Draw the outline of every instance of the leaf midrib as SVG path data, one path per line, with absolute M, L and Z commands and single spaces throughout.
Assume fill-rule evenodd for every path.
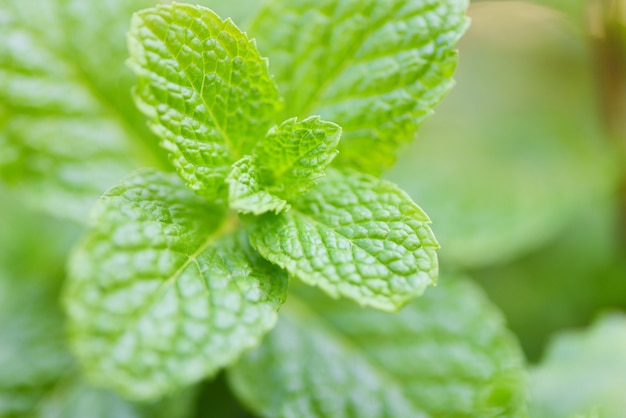
M 235 148 L 232 140 L 218 121 L 211 106 L 209 106 L 204 95 L 204 84 L 207 77 L 203 77 L 201 88 L 197 89 L 189 73 L 185 70 L 183 68 L 178 60 L 178 54 L 171 49 L 171 44 L 160 38 L 154 28 L 150 25 L 148 21 L 142 18 L 141 20 L 144 26 L 149 29 L 155 38 L 165 46 L 172 59 L 174 59 L 178 65 L 180 70 L 184 75 L 189 87 L 193 89 L 198 95 L 208 115 L 213 122 L 213 124 L 225 142 L 235 160 L 241 156 L 239 150 Z M 203 53 L 202 58 L 203 74 L 206 63 Z M 178 26 L 176 22 L 172 21 L 168 27 L 172 25 L 176 25 Z M 228 101 L 230 101 L 230 92 L 229 94 Z M 136 16 L 142 16 L 140 13 Z M 232 76 L 232 70 L 229 76 Z
M 147 309 L 163 296 L 171 287 L 185 270 L 189 266 L 197 261 L 198 257 L 208 248 L 213 244 L 233 231 L 239 226 L 239 218 L 235 215 L 231 215 L 224 220 L 220 227 L 216 229 L 213 233 L 208 235 L 206 238 L 178 269 L 163 281 L 144 303 L 132 313 L 133 318 L 137 319 L 134 323 L 139 323 L 138 318 L 142 317 Z M 128 332 L 126 329 L 124 333 Z

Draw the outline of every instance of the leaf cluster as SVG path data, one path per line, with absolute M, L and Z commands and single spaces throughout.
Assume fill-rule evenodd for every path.
M 621 314 L 605 316 L 587 332 L 559 337 L 541 365 L 526 367 L 519 343 L 506 328 L 502 314 L 472 280 L 454 270 L 471 270 L 510 319 L 531 359 L 542 338 L 536 337 L 573 310 L 588 309 L 607 295 L 584 281 L 612 259 L 606 239 L 614 225 L 596 204 L 590 217 L 572 220 L 589 202 L 609 199 L 616 171 L 609 156 L 587 138 L 602 135 L 590 122 L 589 107 L 572 100 L 565 118 L 553 112 L 557 97 L 539 101 L 515 77 L 520 73 L 550 74 L 544 54 L 536 61 L 504 18 L 484 24 L 482 10 L 532 7 L 521 2 L 478 4 L 472 13 L 479 29 L 468 34 L 460 94 L 447 100 L 417 146 L 407 147 L 417 130 L 452 86 L 457 59 L 455 45 L 468 26 L 467 0 L 294 0 L 202 2 L 207 7 L 142 0 L 87 3 L 77 0 L 0 0 L 0 296 L 0 417 L 194 417 L 198 416 L 331 417 L 426 417 L 621 416 L 623 380 L 613 372 L 626 363 L 620 356 L 625 325 Z M 571 59 L 567 75 L 560 72 L 542 87 L 555 97 L 586 96 L 586 82 Z M 497 266 L 551 239 L 566 225 L 579 225 L 555 248 L 501 268 Z M 426 215 L 413 198 L 432 211 L 445 268 L 439 277 L 439 246 Z M 516 114 L 521 100 L 552 117 Z M 78 223 L 40 218 L 25 207 L 34 207 Z M 624 269 L 618 263 L 604 293 L 611 293 Z M 566 275 L 578 284 L 565 290 L 558 278 Z M 500 27 L 499 36 L 480 34 L 484 28 Z M 524 288 L 517 277 L 539 276 Z M 540 51 L 548 50 L 553 40 L 548 36 Z M 496 102 L 483 118 L 481 108 Z M 88 225 L 83 221 L 95 200 Z

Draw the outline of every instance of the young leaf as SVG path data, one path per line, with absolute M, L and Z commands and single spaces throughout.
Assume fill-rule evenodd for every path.
M 263 257 L 285 269 L 292 275 L 311 285 L 318 286 L 333 297 L 344 296 L 366 305 L 389 311 L 397 310 L 413 298 L 422 294 L 426 287 L 434 283 L 438 273 L 436 252 L 438 245 L 428 225 L 429 218 L 408 196 L 392 184 L 368 175 L 350 171 L 344 172 L 329 170 L 329 175 L 307 194 L 293 204 L 292 210 L 278 215 L 268 214 L 252 220 L 249 225 L 250 242 Z
M 278 213 L 290 208 L 288 203 L 269 192 L 259 184 L 258 173 L 258 168 L 254 165 L 252 157 L 247 156 L 233 164 L 232 170 L 226 180 L 229 185 L 229 207 L 242 213 L 250 213 L 258 215 L 271 211 Z
M 341 128 L 334 123 L 323 121 L 315 115 L 299 122 L 296 118 L 289 119 L 277 126 L 272 128 L 256 147 L 254 154 L 261 181 L 273 193 L 282 198 L 290 201 L 298 197 L 307 191 L 314 185 L 317 178 L 324 176 L 326 168 L 337 154 L 336 150 L 341 136 Z
M 123 42 L 131 12 L 151 4 L 148 0 L 129 1 L 86 2 L 78 0 L 40 2 L 33 0 L 2 0 L 0 7 L 0 121 L 0 178 L 14 189 L 20 198 L 39 209 L 72 220 L 85 221 L 89 210 L 99 195 L 138 165 L 160 165 L 154 149 L 150 144 L 152 137 L 134 106 L 129 91 L 132 84 L 131 73 L 124 65 L 127 53 Z
M 137 13 L 133 17 L 129 34 L 130 64 L 138 77 L 135 96 L 140 108 L 151 120 L 152 129 L 162 138 L 162 145 L 168 152 L 179 174 L 190 188 L 210 200 L 222 197 L 225 192 L 224 180 L 233 162 L 251 151 L 256 141 L 265 134 L 281 103 L 276 87 L 268 72 L 267 61 L 260 56 L 254 43 L 228 19 L 224 21 L 210 10 L 199 6 L 174 4 L 160 6 Z
M 178 386 L 197 381 L 235 360 L 243 351 L 256 345 L 262 336 L 275 325 L 278 309 L 284 300 L 286 289 L 286 276 L 248 249 L 245 236 L 231 234 L 232 222 L 224 220 L 223 210 L 208 204 L 190 191 L 176 177 L 151 170 L 141 170 L 105 194 L 94 211 L 92 229 L 70 259 L 69 280 L 65 294 L 65 305 L 70 318 L 71 342 L 89 377 L 99 384 L 115 388 L 125 396 L 138 399 L 154 398 Z
M 229 369 L 230 382 L 237 395 L 254 411 L 265 417 L 339 418 L 346 417 L 517 417 L 524 416 L 525 385 L 521 352 L 504 326 L 502 317 L 475 285 L 468 281 L 444 278 L 438 287 L 396 314 L 388 314 L 360 308 L 353 304 L 331 300 L 310 288 L 290 294 L 277 326 L 265 339 L 259 348 L 246 354 L 237 365 Z
M 550 346 L 542 363 L 531 370 L 531 385 L 532 391 L 531 406 L 534 416 L 542 416 L 558 418 L 567 418 L 581 412 L 597 411 L 597 416 L 607 418 L 617 418 L 622 417 L 626 408 L 624 393 L 626 386 L 626 315 L 616 313 L 603 315 L 588 331 L 575 333 L 571 332 L 558 335 Z
M 416 129 L 450 88 L 457 58 L 452 48 L 467 26 L 464 14 L 468 0 L 364 0 L 271 0 L 249 27 L 249 32 L 256 37 L 260 50 L 271 58 L 271 69 L 285 97 L 284 117 L 318 114 L 341 125 L 344 131 L 338 159 L 369 173 L 378 173 L 393 163 L 398 145 L 413 138 Z

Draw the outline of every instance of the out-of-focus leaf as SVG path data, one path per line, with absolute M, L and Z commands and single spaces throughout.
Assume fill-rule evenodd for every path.
M 228 371 L 233 389 L 251 409 L 265 417 L 339 418 L 344 417 L 524 417 L 526 392 L 522 357 L 517 345 L 504 326 L 500 313 L 471 282 L 443 276 L 440 284 L 397 314 L 388 314 L 361 308 L 354 304 L 332 300 L 312 288 L 296 288 L 296 293 L 290 295 L 281 315 L 278 326 L 268 335 L 259 348 L 245 355 L 237 365 Z
M 604 314 L 589 330 L 559 334 L 552 343 L 544 359 L 540 365 L 531 370 L 531 406 L 534 417 L 567 418 L 576 413 L 595 413 L 604 418 L 622 418 L 626 409 L 626 399 L 623 394 L 626 387 L 626 314 Z
M 589 202 L 581 208 L 586 212 L 574 219 L 564 233 L 527 256 L 505 266 L 496 266 L 473 272 L 473 276 L 483 285 L 492 299 L 501 307 L 509 322 L 511 328 L 519 337 L 530 361 L 537 360 L 548 338 L 554 331 L 562 328 L 587 325 L 600 309 L 626 309 L 626 259 L 618 246 L 619 222 L 620 213 L 615 206 L 615 200 Z
M 56 383 L 72 365 L 72 359 L 65 345 L 65 335 L 62 323 L 62 314 L 57 306 L 58 280 L 50 276 L 47 284 L 42 280 L 34 282 L 23 276 L 15 277 L 9 272 L 5 272 L 6 276 L 0 278 L 3 287 L 0 296 L 0 384 L 0 417 L 19 417 L 34 409 L 40 398 L 53 388 Z
M 0 50 L 0 166 L 0 177 L 34 207 L 74 220 L 83 221 L 88 213 L 88 209 L 100 194 L 136 166 L 158 164 L 155 140 L 145 126 L 145 122 L 134 107 L 130 94 L 132 75 L 124 64 L 126 58 L 125 37 L 132 11 L 153 4 L 147 0 L 124 1 L 118 0 L 87 2 L 80 0 L 39 2 L 31 0 L 0 0 L 0 38 L 3 46 Z
M 155 403 L 149 404 L 142 404 L 130 403 L 111 390 L 102 389 L 91 386 L 82 378 L 75 375 L 69 375 L 57 383 L 57 385 L 38 402 L 35 410 L 32 414 L 32 418 L 169 418 L 185 418 L 191 415 L 195 398 L 195 390 L 189 389 L 171 395 Z
M 0 296 L 0 417 L 5 418 L 158 418 L 184 418 L 193 402 L 194 390 L 186 390 L 152 405 L 140 405 L 130 404 L 111 391 L 91 387 L 81 378 L 67 347 L 65 322 L 58 306 L 58 296 L 64 274 L 65 258 L 71 245 L 75 240 L 79 229 L 76 224 L 40 215 L 24 208 L 0 187 Z
M 433 228 L 442 246 L 441 259 L 460 266 L 478 266 L 504 261 L 545 242 L 565 226 L 584 203 L 604 197 L 614 184 L 614 165 L 599 126 L 586 40 L 559 15 L 540 6 L 491 2 L 477 4 L 469 9 L 474 22 L 459 46 L 463 57 L 457 73 L 458 86 L 438 109 L 437 115 L 421 131 L 423 138 L 407 151 L 390 176 L 432 215 Z

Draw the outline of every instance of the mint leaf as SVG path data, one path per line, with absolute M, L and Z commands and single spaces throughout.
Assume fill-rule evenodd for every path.
M 503 324 L 502 316 L 475 285 L 468 281 L 446 278 L 435 288 L 397 314 L 386 314 L 331 300 L 312 289 L 297 288 L 297 294 L 291 294 L 281 313 L 279 323 L 256 350 L 247 353 L 237 365 L 229 369 L 230 381 L 234 390 L 251 409 L 265 417 L 394 417 L 512 417 L 525 416 L 525 388 L 522 354 Z
M 135 97 L 141 110 L 150 118 L 152 128 L 162 140 L 161 144 L 169 153 L 171 160 L 188 187 L 210 200 L 224 197 L 225 191 L 224 181 L 233 162 L 251 151 L 257 140 L 263 137 L 280 105 L 277 89 L 269 74 L 266 60 L 260 57 L 255 44 L 228 19 L 224 21 L 209 9 L 174 3 L 142 11 L 134 15 L 128 38 L 131 57 L 129 63 L 138 77 Z
M 460 83 L 437 109 L 437 114 L 423 128 L 420 141 L 412 144 L 387 177 L 424 206 L 437 227 L 437 237 L 442 246 L 441 257 L 458 268 L 480 268 L 495 264 L 503 264 L 548 243 L 562 230 L 571 229 L 576 217 L 593 202 L 600 202 L 614 195 L 616 175 L 615 153 L 598 118 L 596 80 L 588 65 L 595 60 L 587 44 L 588 40 L 567 19 L 551 10 L 523 2 L 498 2 L 477 3 L 472 12 L 474 24 L 463 39 L 462 64 L 455 76 Z M 558 65 L 545 65 L 547 55 Z M 563 0 L 573 5 L 577 0 Z M 571 95 L 578 100 L 564 100 Z
M 290 208 L 288 201 L 294 200 L 316 184 L 315 179 L 325 175 L 325 170 L 337 153 L 336 148 L 341 135 L 341 128 L 333 123 L 322 121 L 316 116 L 300 121 L 292 118 L 271 129 L 255 148 L 253 157 L 247 156 L 236 162 L 226 180 L 229 185 L 229 207 L 243 213 L 251 213 L 259 215 L 269 211 L 279 213 Z
M 48 277 L 44 280 L 35 281 L 25 276 L 15 276 L 9 272 L 3 272 L 0 264 L 0 342 L 0 400 L 0 417 L 21 417 L 33 410 L 41 398 L 51 390 L 72 364 L 72 359 L 66 347 L 62 315 L 56 304 L 56 288 L 57 282 L 54 277 Z
M 229 185 L 229 207 L 242 213 L 250 213 L 258 215 L 271 211 L 278 213 L 287 209 L 290 207 L 288 203 L 267 191 L 259 184 L 258 172 L 258 168 L 254 165 L 252 157 L 247 156 L 238 161 L 232 166 L 232 170 L 226 180 Z
M 271 192 L 284 199 L 291 200 L 297 198 L 316 184 L 314 180 L 323 176 L 326 168 L 337 154 L 336 150 L 341 136 L 341 128 L 336 124 L 320 120 L 316 115 L 300 121 L 294 117 L 273 128 L 267 134 L 258 144 L 254 152 L 255 160 L 259 169 L 259 177 Z
M 436 252 L 438 245 L 428 225 L 430 221 L 427 216 L 407 195 L 392 184 L 365 174 L 350 171 L 342 172 L 329 169 L 329 175 L 307 194 L 293 204 L 292 210 L 278 215 L 266 214 L 249 222 L 250 242 L 264 258 L 287 270 L 290 274 L 311 285 L 318 286 L 333 297 L 348 297 L 362 304 L 390 311 L 396 310 L 418 295 L 435 282 L 438 271 Z
M 74 376 L 69 376 L 63 380 L 48 394 L 40 400 L 32 416 L 40 418 L 175 418 L 191 417 L 190 411 L 194 400 L 194 390 L 188 390 L 173 397 L 167 397 L 153 404 L 135 404 L 124 400 L 113 391 L 92 387 L 80 377 Z
M 260 50 L 271 58 L 271 68 L 285 98 L 284 117 L 318 114 L 324 119 L 338 123 L 344 131 L 338 160 L 369 173 L 379 173 L 393 163 L 398 145 L 414 138 L 415 131 L 453 84 L 451 79 L 457 60 L 453 46 L 468 25 L 464 14 L 468 0 L 421 0 L 408 2 L 399 0 L 318 0 L 274 1 L 267 3 L 248 29 L 256 37 Z
M 106 3 L 77 0 L 40 2 L 32 0 L 3 0 L 0 15 L 0 126 L 0 179 L 14 190 L 19 197 L 33 207 L 68 219 L 83 221 L 89 209 L 99 195 L 138 165 L 159 165 L 151 144 L 152 137 L 130 99 L 131 73 L 123 64 L 127 54 L 124 41 L 129 15 L 139 8 L 148 6 L 151 2 L 144 0 L 135 1 L 113 0 Z
M 250 251 L 245 237 L 231 232 L 234 226 L 232 219 L 225 220 L 223 210 L 207 203 L 187 189 L 175 176 L 151 170 L 137 172 L 104 195 L 94 210 L 91 230 L 70 259 L 69 280 L 65 293 L 65 304 L 70 320 L 71 343 L 88 376 L 98 384 L 114 388 L 127 397 L 138 399 L 154 398 L 178 386 L 197 381 L 233 361 L 245 350 L 254 346 L 276 321 L 276 312 L 285 298 L 286 276 Z
M 530 378 L 532 392 L 531 403 L 533 416 L 559 417 L 570 417 L 577 413 L 583 413 L 606 418 L 621 417 L 626 409 L 626 401 L 623 396 L 626 385 L 626 317 L 622 312 L 602 315 L 587 331 L 568 332 L 558 335 L 550 345 L 541 364 L 531 369 Z

